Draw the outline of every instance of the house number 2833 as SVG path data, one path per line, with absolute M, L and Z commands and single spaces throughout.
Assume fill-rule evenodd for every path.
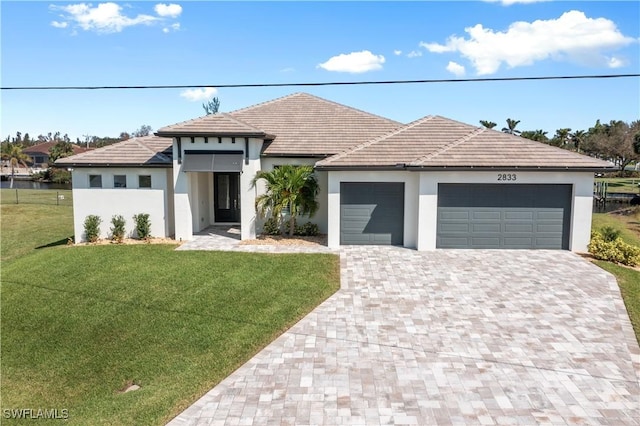
M 515 173 L 512 174 L 508 173 L 507 174 L 503 173 L 499 173 L 497 176 L 497 180 L 500 181 L 516 181 L 517 179 L 517 177 Z

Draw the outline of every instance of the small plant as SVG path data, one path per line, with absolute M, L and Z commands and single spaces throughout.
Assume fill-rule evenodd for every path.
M 276 218 L 272 216 L 268 219 L 265 222 L 263 226 L 263 234 L 268 235 L 280 235 L 281 233 L 280 228 L 278 222 Z
M 111 220 L 112 225 L 111 230 L 112 236 L 112 240 L 117 242 L 122 243 L 125 233 L 125 225 L 126 223 L 124 217 L 121 215 L 114 215 Z
M 608 242 L 612 242 L 619 238 L 620 234 L 620 230 L 614 228 L 610 226 L 602 227 L 600 231 L 604 240 Z
M 85 218 L 84 225 L 84 229 L 87 241 L 94 243 L 98 241 L 100 233 L 100 225 L 102 221 L 100 217 L 96 215 L 90 215 Z
M 296 229 L 296 231 L 299 235 L 308 236 L 317 236 L 319 233 L 319 229 L 317 224 L 311 222 L 307 222 L 298 229 Z
M 640 248 L 634 246 L 626 243 L 619 238 L 612 241 L 607 241 L 602 234 L 598 232 L 593 232 L 591 238 L 591 240 L 588 246 L 588 250 L 596 259 L 619 263 L 629 266 L 635 266 L 640 264 Z
M 137 237 L 140 239 L 148 240 L 151 238 L 150 231 L 150 218 L 149 220 L 150 215 L 146 213 L 141 213 L 133 216 L 134 221 L 136 224 L 136 228 L 135 226 Z

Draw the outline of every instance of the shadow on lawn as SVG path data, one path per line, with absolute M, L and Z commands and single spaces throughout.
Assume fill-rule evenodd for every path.
M 61 239 L 57 241 L 35 247 L 35 249 L 40 249 L 70 244 L 69 243 L 70 240 L 73 241 L 73 234 L 72 236 L 65 238 Z

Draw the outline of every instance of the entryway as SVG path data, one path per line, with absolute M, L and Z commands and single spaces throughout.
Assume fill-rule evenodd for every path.
M 216 223 L 235 223 L 240 222 L 240 173 L 226 172 L 216 172 L 214 175 L 214 214 Z

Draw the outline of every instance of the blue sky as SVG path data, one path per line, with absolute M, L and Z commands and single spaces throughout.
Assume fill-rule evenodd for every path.
M 32 137 L 57 130 L 75 140 L 85 135 L 114 136 L 149 124 L 153 129 L 203 115 L 202 101 L 216 95 L 221 101 L 221 111 L 230 111 L 299 91 L 303 91 L 406 123 L 433 113 L 476 125 L 481 118 L 504 126 L 506 117 L 521 120 L 521 130 L 545 129 L 551 137 L 557 128 L 588 129 L 597 119 L 633 121 L 640 118 L 640 78 L 564 81 L 461 83 L 265 88 L 218 88 L 214 85 L 234 84 L 432 79 L 640 73 L 640 1 L 511 2 L 204 2 L 1 2 L 1 87 L 24 86 L 143 85 L 211 85 L 210 89 L 85 90 L 81 91 L 1 91 L 1 138 L 25 131 Z

